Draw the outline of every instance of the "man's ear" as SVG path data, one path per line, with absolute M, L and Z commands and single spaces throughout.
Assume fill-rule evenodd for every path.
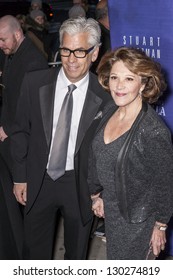
M 21 36 L 21 32 L 20 31 L 16 31 L 15 33 L 15 37 L 17 40 L 18 42 L 20 40 Z
M 98 56 L 99 51 L 99 47 L 95 47 L 95 48 L 92 54 L 92 62 L 96 61 L 96 60 Z

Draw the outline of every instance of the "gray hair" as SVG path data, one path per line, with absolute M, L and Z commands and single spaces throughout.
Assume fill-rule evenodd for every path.
M 71 18 L 64 21 L 61 26 L 59 31 L 60 39 L 60 46 L 62 46 L 63 41 L 63 37 L 64 33 L 68 33 L 71 36 L 75 35 L 79 33 L 88 33 L 88 44 L 90 44 L 92 46 L 99 46 L 100 44 L 101 30 L 99 25 L 97 21 L 92 18 L 76 17 L 78 18 Z

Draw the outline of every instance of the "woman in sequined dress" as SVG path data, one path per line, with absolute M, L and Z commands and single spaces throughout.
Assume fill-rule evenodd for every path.
M 173 212 L 173 149 L 170 131 L 155 111 L 150 104 L 156 102 L 166 87 L 165 81 L 159 64 L 155 62 L 140 50 L 132 48 L 121 47 L 114 51 L 107 53 L 101 60 L 98 70 L 98 77 L 102 86 L 110 92 L 113 100 L 105 109 L 103 113 L 103 117 L 92 144 L 89 160 L 89 174 L 88 181 L 90 188 L 92 203 L 92 209 L 97 217 L 105 217 L 105 225 L 107 245 L 107 258 L 112 260 L 117 259 L 143 259 L 158 256 L 161 250 L 164 250 L 166 239 L 165 231 L 169 220 Z M 152 253 L 148 257 L 148 252 Z

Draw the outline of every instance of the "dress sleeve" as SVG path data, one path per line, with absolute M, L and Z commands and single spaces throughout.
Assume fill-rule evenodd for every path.
M 170 218 L 173 214 L 173 147 L 170 133 L 167 129 L 163 128 L 153 133 L 153 137 L 151 137 L 152 145 L 149 145 L 150 149 L 150 158 L 152 161 L 151 163 L 155 171 L 153 180 L 152 180 L 155 193 L 156 217 L 156 221 L 163 223 L 168 223 Z

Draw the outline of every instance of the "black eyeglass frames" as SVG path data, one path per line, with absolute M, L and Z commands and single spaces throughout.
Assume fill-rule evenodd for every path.
M 95 46 L 92 47 L 86 50 L 80 49 L 71 50 L 67 48 L 59 48 L 60 56 L 67 57 L 69 57 L 71 54 L 72 52 L 76 58 L 85 58 L 87 54 L 88 54 L 93 50 Z

